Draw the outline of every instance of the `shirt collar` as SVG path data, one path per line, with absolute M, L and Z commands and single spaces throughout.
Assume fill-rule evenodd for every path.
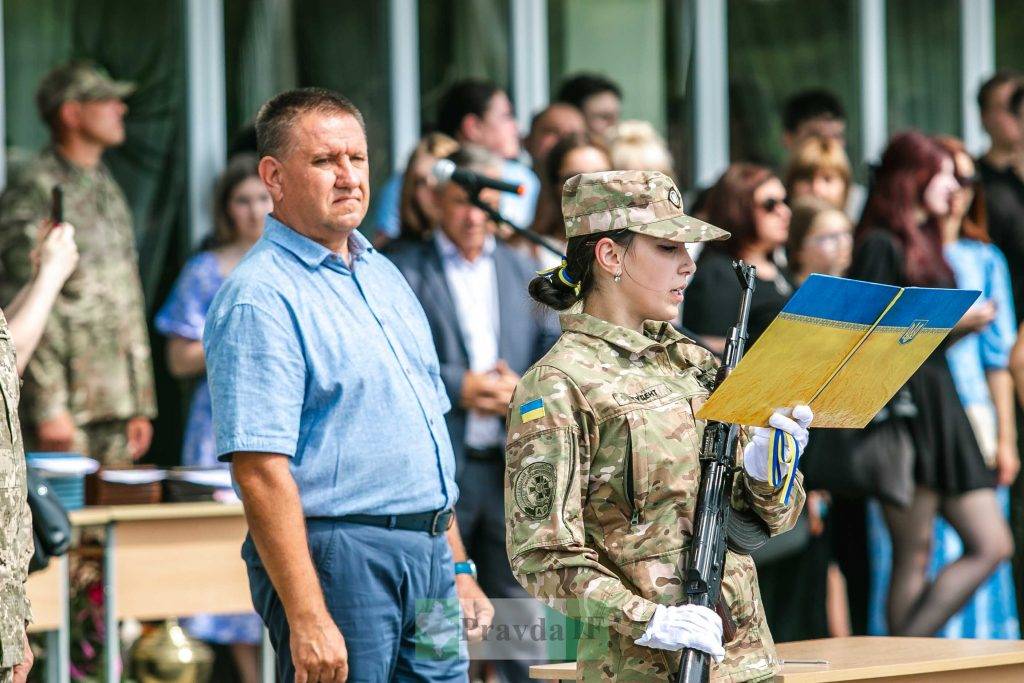
M 559 316 L 563 331 L 579 333 L 598 338 L 632 353 L 640 353 L 656 346 L 665 347 L 678 342 L 687 342 L 687 338 L 677 331 L 670 322 L 649 320 L 644 322 L 643 333 L 616 325 L 605 320 L 583 313 L 570 313 Z
M 439 228 L 434 230 L 434 238 L 442 257 L 446 260 L 453 259 L 459 259 L 468 262 L 453 241 Z M 481 253 L 481 258 L 490 258 L 493 254 L 496 248 L 496 238 L 492 235 L 486 235 L 484 242 L 483 249 Z
M 301 234 L 276 219 L 272 214 L 268 214 L 265 221 L 264 238 L 291 252 L 309 267 L 314 268 L 319 266 L 328 258 L 335 255 L 331 250 Z M 357 230 L 353 230 L 348 239 L 348 246 L 351 259 L 354 261 L 363 259 L 366 254 L 374 251 L 370 242 Z
M 101 160 L 94 168 L 87 168 L 76 165 L 66 158 L 57 150 L 55 146 L 49 146 L 43 153 L 53 158 L 63 171 L 74 179 L 92 177 L 105 173 L 105 168 Z

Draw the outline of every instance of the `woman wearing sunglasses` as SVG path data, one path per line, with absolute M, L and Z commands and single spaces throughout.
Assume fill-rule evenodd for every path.
M 702 218 L 732 233 L 732 239 L 724 242 L 710 242 L 700 256 L 699 267 L 689 287 L 683 313 L 683 325 L 697 334 L 705 345 L 718 354 L 723 351 L 726 337 L 735 320 L 742 295 L 731 264 L 734 259 L 741 259 L 757 268 L 757 282 L 751 308 L 756 310 L 762 307 L 780 309 L 793 291 L 792 284 L 776 260 L 776 252 L 787 243 L 791 213 L 786 203 L 786 190 L 779 178 L 767 167 L 749 163 L 733 163 L 708 192 Z

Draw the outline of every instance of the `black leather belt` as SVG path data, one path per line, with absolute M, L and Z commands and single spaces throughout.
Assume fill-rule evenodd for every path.
M 504 456 L 504 452 L 502 448 L 498 447 L 494 447 L 483 449 L 478 449 L 467 447 L 465 450 L 466 458 L 473 460 L 501 460 Z
M 451 526 L 454 518 L 453 509 L 444 509 L 430 512 L 393 515 L 372 515 L 356 514 L 330 518 L 336 521 L 394 529 L 425 532 L 433 536 L 443 533 Z

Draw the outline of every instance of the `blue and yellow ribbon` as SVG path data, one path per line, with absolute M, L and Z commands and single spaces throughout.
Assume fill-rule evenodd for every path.
M 570 276 L 567 271 L 567 262 L 563 259 L 560 264 L 549 269 L 537 272 L 538 275 L 555 277 L 568 287 L 572 288 L 576 296 L 579 297 L 581 289 L 581 285 Z
M 799 444 L 794 436 L 780 429 L 774 428 L 770 430 L 771 453 L 771 460 L 770 483 L 777 488 L 781 488 L 784 504 L 788 505 L 796 478 L 796 474 L 801 454 L 801 450 Z

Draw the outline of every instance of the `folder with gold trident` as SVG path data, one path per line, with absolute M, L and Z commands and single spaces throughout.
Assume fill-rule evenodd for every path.
M 808 278 L 733 371 L 697 413 L 697 418 L 764 427 L 773 410 L 807 403 L 814 411 L 813 427 L 838 428 L 864 428 L 937 347 L 980 295 L 980 291 L 910 287 L 906 288 L 814 274 Z

